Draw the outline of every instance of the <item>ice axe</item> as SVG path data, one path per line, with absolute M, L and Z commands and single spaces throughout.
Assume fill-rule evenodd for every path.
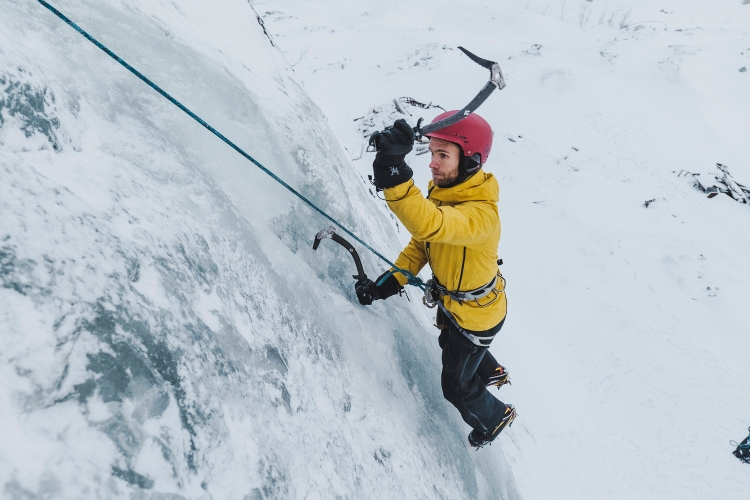
M 503 74 L 498 63 L 477 56 L 463 47 L 457 47 L 473 61 L 483 67 L 487 68 L 490 72 L 490 79 L 470 102 L 454 115 L 421 128 L 422 118 L 420 118 L 414 130 L 417 140 L 421 139 L 424 135 L 446 127 L 456 123 L 467 117 L 477 109 L 489 96 L 496 88 L 501 90 L 506 86 Z M 323 239 L 329 238 L 346 248 L 354 259 L 358 274 L 352 277 L 360 281 L 367 279 L 358 253 L 349 242 L 337 234 L 334 226 L 329 226 L 316 234 L 313 244 L 313 250 L 316 250 Z M 375 251 L 368 247 L 382 259 L 388 261 Z
M 320 243 L 324 239 L 329 238 L 343 246 L 352 255 L 357 269 L 358 275 L 353 275 L 353 278 L 359 281 L 363 281 L 367 279 L 366 273 L 364 271 L 359 255 L 352 245 L 346 240 L 337 234 L 334 226 L 330 226 L 318 232 L 315 237 L 313 244 L 313 250 L 316 251 Z
M 506 86 L 503 74 L 498 63 L 477 56 L 463 47 L 459 46 L 458 48 L 471 59 L 471 60 L 490 71 L 490 79 L 473 99 L 469 103 L 456 113 L 440 121 L 421 127 L 423 118 L 419 119 L 417 125 L 414 130 L 417 140 L 428 134 L 457 123 L 467 117 L 477 109 L 489 96 L 496 88 L 501 90 Z

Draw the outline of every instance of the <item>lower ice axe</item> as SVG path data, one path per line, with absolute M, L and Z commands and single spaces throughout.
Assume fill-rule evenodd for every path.
M 353 246 L 346 240 L 337 234 L 334 226 L 329 226 L 316 234 L 313 244 L 313 250 L 316 251 L 320 243 L 324 239 L 329 238 L 338 243 L 350 252 L 355 262 L 355 265 L 357 269 L 358 275 L 353 275 L 353 278 L 359 281 L 363 281 L 367 279 L 366 273 L 364 271 L 359 255 Z

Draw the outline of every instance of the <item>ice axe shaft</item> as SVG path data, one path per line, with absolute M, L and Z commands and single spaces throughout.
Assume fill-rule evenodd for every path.
M 489 96 L 496 88 L 501 90 L 506 86 L 503 74 L 498 63 L 477 56 L 463 47 L 457 47 L 473 61 L 481 66 L 490 70 L 490 79 L 473 99 L 469 103 L 456 113 L 447 118 L 434 123 L 429 124 L 423 127 L 421 125 L 422 119 L 420 118 L 414 130 L 418 140 L 430 133 L 452 125 L 464 119 L 476 110 Z
M 344 247 L 352 255 L 357 269 L 358 275 L 353 275 L 353 278 L 359 280 L 366 280 L 367 278 L 362 265 L 360 257 L 354 247 L 346 240 L 337 234 L 335 229 L 333 226 L 329 226 L 316 234 L 313 244 L 313 250 L 316 251 L 320 243 L 324 239 L 329 238 Z

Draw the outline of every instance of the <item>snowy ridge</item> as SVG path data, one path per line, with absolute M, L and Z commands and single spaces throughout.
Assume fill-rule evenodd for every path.
M 326 222 L 33 1 L 15 0 L 4 5 L 0 28 L 0 332 L 0 493 L 3 497 L 126 498 L 303 498 L 360 497 L 421 498 L 518 498 L 512 475 L 498 446 L 479 459 L 467 449 L 464 426 L 439 393 L 439 352 L 429 317 L 414 302 L 400 301 L 367 309 L 354 304 L 351 258 L 326 243 L 313 254 L 311 238 Z M 247 2 L 97 2 L 61 0 L 52 4 L 367 241 L 393 256 L 400 248 L 384 216 L 378 215 L 361 178 L 352 170 L 316 105 L 307 97 L 281 55 L 269 43 Z M 363 253 L 367 272 L 376 273 L 383 265 Z

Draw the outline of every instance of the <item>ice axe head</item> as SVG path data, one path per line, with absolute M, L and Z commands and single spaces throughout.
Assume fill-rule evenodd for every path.
M 506 86 L 503 74 L 498 63 L 485 59 L 479 57 L 462 47 L 458 48 L 473 61 L 490 71 L 490 79 L 470 103 L 454 114 L 446 118 L 434 122 L 424 127 L 421 126 L 421 118 L 414 129 L 415 135 L 419 141 L 423 136 L 459 122 L 467 117 L 475 111 L 489 96 L 496 88 L 501 90 Z
M 458 48 L 472 60 L 481 66 L 491 71 L 490 82 L 494 84 L 500 91 L 506 86 L 503 74 L 498 63 L 496 62 L 481 58 L 477 56 L 463 47 L 459 46 Z
M 368 279 L 364 270 L 359 255 L 351 244 L 346 240 L 337 234 L 335 229 L 332 225 L 316 233 L 313 245 L 313 250 L 316 251 L 320 243 L 324 239 L 329 238 L 343 246 L 351 254 L 353 259 L 354 259 L 358 274 L 352 277 L 360 281 Z
M 335 228 L 332 226 L 328 226 L 330 227 L 325 228 L 317 233 L 314 240 L 313 246 L 313 250 L 316 251 L 320 243 L 323 239 L 330 238 L 335 234 Z

